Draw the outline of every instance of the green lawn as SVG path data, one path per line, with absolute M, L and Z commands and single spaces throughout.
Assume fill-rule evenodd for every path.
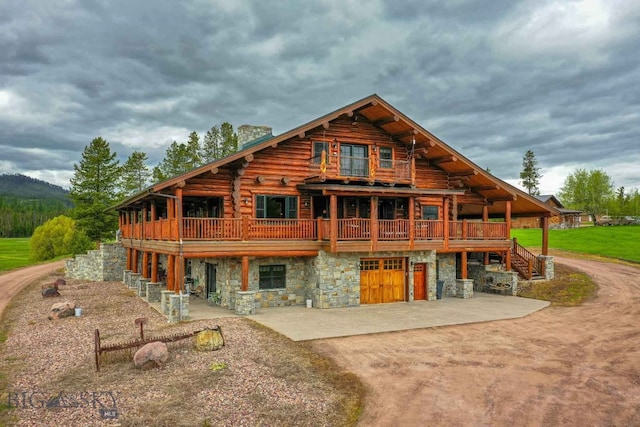
M 635 262 L 640 262 L 640 226 L 611 226 L 607 227 L 586 227 L 574 229 L 554 230 L 549 230 L 549 248 L 578 253 L 583 253 L 625 260 Z M 510 236 L 518 238 L 518 243 L 526 247 L 541 247 L 542 229 L 513 229 Z
M 0 238 L 0 272 L 25 266 L 30 264 L 29 259 L 30 246 L 29 245 L 29 238 Z

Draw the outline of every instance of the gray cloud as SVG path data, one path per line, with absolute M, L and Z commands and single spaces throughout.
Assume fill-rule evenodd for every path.
M 283 2 L 200 0 L 179 3 L 166 1 L 100 1 L 52 2 L 8 0 L 0 5 L 0 173 L 26 173 L 66 187 L 84 147 L 96 136 L 104 136 L 123 161 L 134 149 L 148 152 L 152 166 L 158 163 L 172 140 L 184 141 L 192 129 L 202 134 L 214 124 L 227 120 L 237 126 L 247 123 L 271 125 L 279 133 L 375 92 L 473 161 L 512 183 L 518 180 L 523 153 L 532 148 L 548 181 L 543 191 L 557 191 L 565 176 L 577 167 L 605 169 L 618 186 L 639 187 L 637 142 L 640 135 L 640 44 L 640 6 L 631 0 L 566 2 L 554 1 L 370 1 Z

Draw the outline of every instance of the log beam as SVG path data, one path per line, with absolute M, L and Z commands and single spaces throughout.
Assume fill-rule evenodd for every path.
M 399 121 L 399 117 L 397 115 L 393 115 L 393 116 L 384 117 L 384 118 L 374 121 L 373 124 L 374 126 L 379 127 L 383 126 L 387 124 L 394 123 Z
M 456 162 L 458 160 L 456 156 L 450 155 L 443 155 L 445 156 L 440 156 L 426 159 L 433 165 L 438 165 L 444 163 Z
M 465 177 L 474 176 L 478 174 L 479 173 L 475 170 L 471 169 L 467 170 L 453 172 L 450 172 L 449 175 L 450 178 L 459 177 Z
M 412 129 L 412 130 L 390 135 L 395 139 L 400 139 L 411 136 L 414 136 L 418 134 L 418 132 L 416 129 Z

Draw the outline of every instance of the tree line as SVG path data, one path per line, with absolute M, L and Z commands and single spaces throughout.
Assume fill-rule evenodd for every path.
M 0 195 L 0 238 L 28 237 L 31 236 L 35 229 L 51 218 L 66 213 L 69 209 L 69 205 L 63 201 L 54 199 L 43 198 L 39 199 L 28 199 L 11 195 Z
M 620 217 L 631 216 L 636 217 L 640 215 L 640 193 L 637 188 L 630 191 L 622 187 L 616 187 L 611 177 L 603 169 L 593 169 L 589 170 L 578 168 L 565 179 L 564 183 L 557 196 L 566 208 L 583 211 L 594 219 L 605 214 L 614 217 Z M 530 195 L 539 195 L 539 185 L 542 175 L 533 151 L 529 149 L 524 155 L 522 164 L 523 168 L 520 174 L 521 184 Z

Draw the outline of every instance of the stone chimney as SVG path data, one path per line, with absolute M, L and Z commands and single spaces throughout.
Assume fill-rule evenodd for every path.
M 267 126 L 262 126 L 242 125 L 237 128 L 238 144 L 240 149 L 245 145 L 257 139 L 266 135 L 272 136 L 272 128 Z

